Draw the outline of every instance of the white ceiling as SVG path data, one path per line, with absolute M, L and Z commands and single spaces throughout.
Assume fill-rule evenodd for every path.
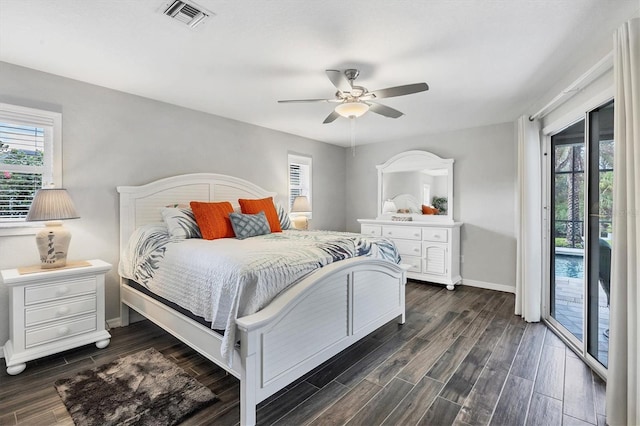
M 406 115 L 396 120 L 369 113 L 357 120 L 357 144 L 392 141 L 424 134 L 510 121 L 529 109 L 584 53 L 590 41 L 609 36 L 620 23 L 638 13 L 639 0 L 277 0 L 199 0 L 195 2 L 217 15 L 193 30 L 159 13 L 169 0 L 0 0 L 0 60 L 262 126 L 346 147 L 350 142 L 349 121 L 341 118 L 330 124 L 321 124 L 335 104 L 277 104 L 278 99 L 331 98 L 335 91 L 323 70 L 357 68 L 362 72 L 357 82 L 371 90 L 424 81 L 430 85 L 430 91 L 379 102 L 403 111 Z

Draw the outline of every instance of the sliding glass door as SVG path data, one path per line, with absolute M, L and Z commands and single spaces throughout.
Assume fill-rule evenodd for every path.
M 587 113 L 585 118 L 551 136 L 548 153 L 550 177 L 550 229 L 548 265 L 550 265 L 549 284 L 549 315 L 557 329 L 585 355 L 589 354 L 606 367 L 608 363 L 608 339 L 610 271 L 612 220 L 613 150 L 613 101 Z

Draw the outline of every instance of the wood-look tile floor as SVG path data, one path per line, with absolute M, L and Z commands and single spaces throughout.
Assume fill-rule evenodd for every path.
M 391 322 L 260 404 L 257 414 L 259 424 L 296 425 L 414 425 L 604 425 L 604 383 L 543 324 L 527 324 L 513 314 L 514 297 L 510 294 L 462 286 L 451 292 L 439 286 L 410 282 L 407 286 L 407 321 L 403 327 Z M 55 380 L 153 346 L 214 391 L 221 399 L 186 420 L 183 425 L 236 425 L 239 421 L 239 381 L 148 321 L 126 327 L 113 329 L 111 345 L 101 350 L 92 345 L 28 363 L 25 371 L 17 376 L 8 376 L 3 367 L 0 372 L 0 425 L 28 424 L 34 425 L 73 424 L 53 386 Z

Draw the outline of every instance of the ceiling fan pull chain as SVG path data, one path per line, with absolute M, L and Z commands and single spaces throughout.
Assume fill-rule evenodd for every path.
M 350 135 L 352 154 L 354 158 L 355 156 L 356 151 L 355 142 L 355 130 L 356 123 L 355 116 L 351 116 L 349 117 L 350 125 Z

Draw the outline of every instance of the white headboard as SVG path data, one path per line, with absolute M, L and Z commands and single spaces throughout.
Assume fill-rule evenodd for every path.
M 141 186 L 118 186 L 117 190 L 120 194 L 120 248 L 123 249 L 133 231 L 138 227 L 145 224 L 162 222 L 161 208 L 173 204 L 187 204 L 191 201 L 218 202 L 229 201 L 235 209 L 239 207 L 238 198 L 254 199 L 258 198 L 275 197 L 276 193 L 267 191 L 252 183 L 242 179 L 226 175 L 207 173 L 195 173 L 175 176 L 158 180 Z

